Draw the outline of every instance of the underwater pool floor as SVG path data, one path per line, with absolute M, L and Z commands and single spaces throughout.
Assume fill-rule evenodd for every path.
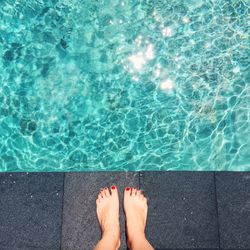
M 11 0 L 1 2 L 0 19 L 0 171 L 61 171 L 118 170 L 250 170 L 250 37 L 250 2 L 241 0 L 196 1 L 166 0 L 119 1 L 115 0 L 68 1 L 64 0 L 37 1 L 29 0 L 24 2 Z

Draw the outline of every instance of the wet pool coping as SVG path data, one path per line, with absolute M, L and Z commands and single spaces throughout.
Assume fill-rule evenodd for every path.
M 29 250 L 33 249 L 46 250 L 62 249 L 63 250 L 92 249 L 100 237 L 100 231 L 95 213 L 95 197 L 100 187 L 116 184 L 121 192 L 120 198 L 122 201 L 122 189 L 126 186 L 136 186 L 142 188 L 148 198 L 149 206 L 147 228 L 146 232 L 149 239 L 156 249 L 250 249 L 249 227 L 250 223 L 250 172 L 118 172 L 85 172 L 83 173 L 0 173 L 0 249 L 7 250 Z M 126 249 L 124 228 L 125 222 L 121 207 L 121 232 L 122 244 L 120 249 Z

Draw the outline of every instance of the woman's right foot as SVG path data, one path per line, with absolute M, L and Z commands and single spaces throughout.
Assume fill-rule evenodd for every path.
M 138 242 L 139 239 L 144 240 L 146 240 L 144 231 L 145 231 L 146 222 L 148 209 L 147 200 L 140 190 L 138 190 L 134 188 L 130 188 L 126 187 L 124 193 L 124 207 L 126 218 L 126 222 L 127 238 L 128 246 L 132 246 L 133 242 Z

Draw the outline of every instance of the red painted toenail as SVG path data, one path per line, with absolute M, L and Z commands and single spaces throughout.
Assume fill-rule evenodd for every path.
M 110 188 L 114 190 L 114 189 L 117 187 L 113 186 Z
M 128 187 L 126 187 L 126 191 L 129 191 L 131 189 Z

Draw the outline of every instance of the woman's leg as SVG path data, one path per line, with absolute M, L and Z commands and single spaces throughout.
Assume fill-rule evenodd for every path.
M 120 237 L 119 214 L 119 203 L 118 192 L 117 187 L 113 186 L 109 189 L 105 188 L 100 192 L 96 201 L 96 205 L 97 215 L 102 231 L 102 237 L 94 249 L 95 250 L 115 250 L 119 249 L 120 245 Z
M 126 188 L 124 192 L 124 207 L 126 218 L 127 243 L 130 250 L 152 250 L 154 249 L 151 245 L 146 238 L 144 233 L 146 224 L 148 206 L 147 205 L 147 200 L 141 192 L 141 191 L 134 188 Z

